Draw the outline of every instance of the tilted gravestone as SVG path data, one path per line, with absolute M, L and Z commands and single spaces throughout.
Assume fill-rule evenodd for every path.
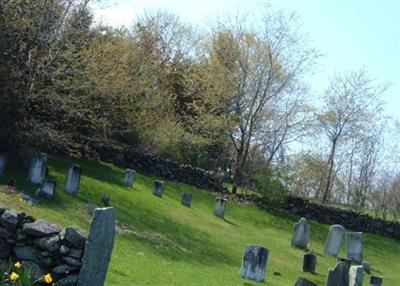
M 226 210 L 227 199 L 221 198 L 216 198 L 215 202 L 214 211 L 214 215 L 220 218 L 224 218 L 225 208 Z
M 310 234 L 310 228 L 305 218 L 301 218 L 298 223 L 294 224 L 292 240 L 291 245 L 294 246 L 306 249 L 307 247 Z
M 318 285 L 311 281 L 310 281 L 305 278 L 301 277 L 298 277 L 297 282 L 296 280 L 295 286 L 316 286 Z
M 56 186 L 56 182 L 52 180 L 44 180 L 38 190 L 38 193 L 45 196 L 49 198 L 53 198 L 55 195 Z
M 327 282 L 326 286 L 348 286 L 349 284 L 349 272 L 348 265 L 344 262 L 341 261 L 336 264 L 335 268 L 329 270 L 328 275 Z
M 164 183 L 163 181 L 155 180 L 154 183 L 153 193 L 155 196 L 162 197 L 164 190 Z
M 31 183 L 37 184 L 41 184 L 44 180 L 46 176 L 47 166 L 47 154 L 45 153 L 40 152 L 33 155 L 31 159 L 28 178 Z
M 95 209 L 90 228 L 88 237 L 85 245 L 83 259 L 83 263 L 80 271 L 77 286 L 103 286 L 106 276 L 114 244 L 115 230 L 115 213 L 113 208 L 100 208 Z
M 361 264 L 363 259 L 363 255 L 362 236 L 362 232 L 347 232 L 346 235 L 346 257 L 359 264 Z
M 67 177 L 65 185 L 65 189 L 67 193 L 74 195 L 78 193 L 79 189 L 80 180 L 81 174 L 81 167 L 78 165 L 72 164 L 74 165 L 71 165 L 68 171 Z
M 345 233 L 345 229 L 340 225 L 332 225 L 330 228 L 329 233 L 327 237 L 325 245 L 324 252 L 326 255 L 331 256 L 337 257 L 339 255 L 340 251 L 344 238 Z
M 192 194 L 188 192 L 184 192 L 186 193 L 183 193 L 181 200 L 181 204 L 185 206 L 189 207 L 191 206 Z
M 317 257 L 313 251 L 309 251 L 311 252 L 304 254 L 303 258 L 303 262 L 302 271 L 305 272 L 315 273 L 317 261 Z
M 3 152 L 1 153 L 0 154 L 0 175 L 3 175 L 4 171 L 6 167 L 7 161 L 7 154 Z
M 363 275 L 364 271 L 363 266 L 351 266 L 349 272 L 349 286 L 362 286 L 363 284 Z
M 383 277 L 381 277 L 371 276 L 370 279 L 370 286 L 379 286 L 383 285 Z
M 268 249 L 260 246 L 252 245 L 246 245 L 243 256 L 242 263 L 240 271 L 240 277 L 257 281 L 264 281 L 265 277 L 266 268 L 268 259 L 269 251 Z
M 133 184 L 135 178 L 135 174 L 136 174 L 135 170 L 130 169 L 126 169 L 125 174 L 124 180 L 123 183 L 125 186 L 131 187 Z

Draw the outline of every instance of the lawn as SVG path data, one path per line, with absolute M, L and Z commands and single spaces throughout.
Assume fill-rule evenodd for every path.
M 154 177 L 137 174 L 134 185 L 130 188 L 122 186 L 124 170 L 108 164 L 83 160 L 73 161 L 68 159 L 52 157 L 49 163 L 51 177 L 57 181 L 57 193 L 53 200 L 41 199 L 39 203 L 32 206 L 21 200 L 19 196 L 0 193 L 0 205 L 26 212 L 38 218 L 49 219 L 63 226 L 76 225 L 85 230 L 89 227 L 90 218 L 87 212 L 87 201 L 98 203 L 102 193 L 109 193 L 117 214 L 117 236 L 106 284 L 108 286 L 161 285 L 265 285 L 284 286 L 293 285 L 297 277 L 301 274 L 302 250 L 290 247 L 291 234 L 293 225 L 300 218 L 286 213 L 267 212 L 252 206 L 228 202 L 225 220 L 219 219 L 212 214 L 214 199 L 214 195 L 187 185 L 166 181 L 164 198 L 159 198 L 151 194 Z M 373 274 L 385 276 L 384 286 L 398 286 L 400 278 L 400 241 L 365 233 L 364 238 L 364 260 L 372 262 Z M 266 280 L 263 284 L 238 278 L 243 249 L 246 244 L 257 244 L 267 247 L 270 251 Z M 307 274 L 303 275 L 320 285 L 325 285 L 328 269 L 335 265 L 335 258 L 323 256 L 322 250 L 329 226 L 310 220 L 312 234 L 310 246 L 318 255 L 317 275 Z M 64 183 L 68 165 L 73 162 L 80 164 L 82 168 L 81 188 L 77 197 L 71 196 L 63 191 Z M 32 194 L 35 187 L 27 183 L 27 171 L 7 171 L 0 179 L 2 185 L 12 176 L 16 177 L 18 190 Z M 180 197 L 184 191 L 191 191 L 193 196 L 191 209 L 180 204 Z M 368 286 L 367 275 L 364 284 Z

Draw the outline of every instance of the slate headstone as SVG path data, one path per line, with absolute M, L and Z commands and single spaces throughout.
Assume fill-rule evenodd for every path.
M 95 210 L 90 227 L 89 234 L 85 246 L 82 266 L 80 270 L 77 286 L 103 286 L 106 276 L 114 244 L 115 230 L 115 213 L 113 208 L 99 208 Z
M 346 235 L 346 257 L 359 264 L 361 264 L 363 260 L 363 253 L 362 236 L 362 232 L 347 232 Z
M 328 275 L 327 282 L 326 286 L 348 286 L 349 284 L 349 271 L 348 267 L 345 262 L 340 261 L 336 264 L 335 268 L 329 270 Z
M 162 197 L 164 190 L 164 183 L 163 181 L 155 180 L 154 183 L 153 193 L 155 196 Z
M 311 251 L 303 255 L 303 262 L 302 271 L 305 272 L 315 273 L 317 261 L 317 257 L 313 251 Z
M 41 194 L 49 198 L 53 198 L 55 194 L 56 186 L 56 182 L 52 180 L 44 180 L 40 187 L 39 188 L 39 194 Z
M 184 192 L 186 193 L 183 193 L 181 200 L 181 204 L 188 207 L 191 207 L 192 194 L 188 192 Z
M 7 154 L 3 152 L 1 152 L 0 155 L 0 175 L 3 175 L 4 173 L 4 171 L 6 167 L 7 161 Z
M 65 189 L 67 193 L 74 195 L 78 193 L 79 189 L 80 180 L 81 174 L 81 167 L 78 165 L 74 164 L 69 167 L 69 168 L 65 185 Z
M 216 198 L 215 202 L 214 211 L 214 215 L 220 218 L 224 218 L 225 208 L 226 210 L 227 199 L 221 198 Z
M 313 283 L 315 282 L 310 281 L 307 279 L 303 277 L 298 277 L 298 278 L 294 286 L 317 286 L 317 284 Z
M 35 153 L 31 159 L 28 177 L 29 181 L 34 184 L 42 184 L 46 176 L 47 168 L 47 154 L 42 152 L 38 152 L 40 153 Z
M 371 276 L 370 279 L 370 286 L 379 286 L 383 285 L 383 277 Z
M 337 260 L 337 262 L 344 262 L 346 265 L 348 270 L 348 272 L 350 268 L 352 263 L 352 260 L 347 258 L 342 257 L 338 257 Z
M 325 255 L 337 257 L 339 255 L 340 251 L 344 238 L 345 233 L 345 229 L 340 225 L 331 225 L 326 241 L 324 251 Z
M 123 183 L 125 186 L 131 187 L 133 184 L 136 172 L 134 170 L 130 169 L 126 169 L 125 174 L 124 180 Z
M 301 218 L 298 223 L 294 224 L 292 240 L 291 245 L 294 246 L 305 249 L 307 248 L 309 238 L 310 234 L 310 228 L 305 218 Z
M 240 277 L 257 281 L 264 281 L 269 252 L 267 248 L 259 246 L 253 245 L 246 245 L 243 256 L 242 263 L 240 271 Z
M 363 266 L 359 266 L 358 265 L 354 266 L 351 266 L 349 272 L 349 286 L 362 286 L 363 284 L 363 275 L 364 271 Z

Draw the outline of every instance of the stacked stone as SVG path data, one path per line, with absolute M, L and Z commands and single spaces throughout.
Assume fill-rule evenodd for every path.
M 11 210 L 0 208 L 0 260 L 4 260 L 21 261 L 23 265 L 31 267 L 34 273 L 35 278 L 39 278 L 44 274 L 51 273 L 55 281 L 54 286 L 63 286 L 76 285 L 82 264 L 83 251 L 85 246 L 86 238 L 79 229 L 72 227 L 62 228 L 55 224 L 44 220 L 36 220 L 32 217 L 28 216 L 24 213 L 18 213 Z

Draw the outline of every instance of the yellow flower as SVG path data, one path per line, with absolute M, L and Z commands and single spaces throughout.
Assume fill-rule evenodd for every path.
M 9 278 L 10 278 L 11 281 L 16 281 L 19 277 L 19 275 L 17 273 L 13 272 L 12 272 Z
M 53 282 L 53 278 L 52 278 L 51 274 L 47 274 L 43 276 L 43 281 L 48 284 L 52 283 Z
M 15 268 L 20 269 L 22 267 L 22 263 L 20 263 L 19 261 L 15 263 L 14 266 Z

